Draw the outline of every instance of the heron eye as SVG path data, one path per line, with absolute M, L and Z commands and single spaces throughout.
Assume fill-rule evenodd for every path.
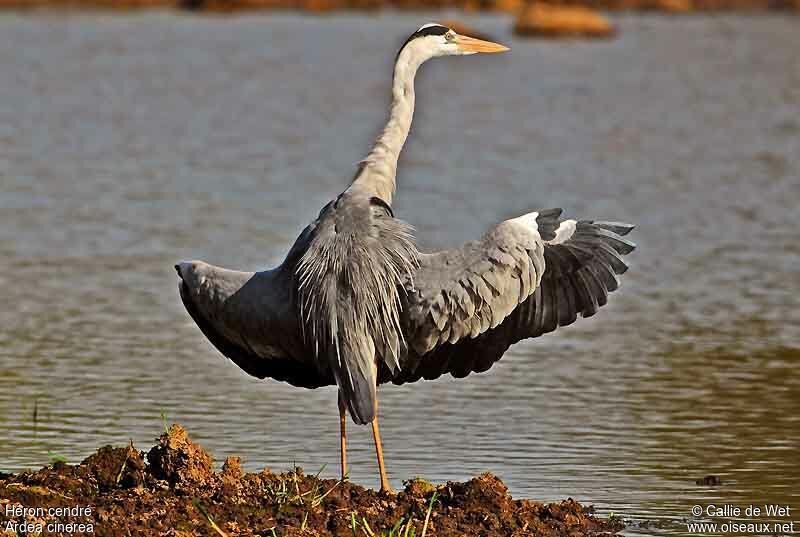
M 454 41 L 455 37 L 455 35 L 453 32 L 449 32 L 445 34 L 445 37 L 446 41 L 450 42 Z

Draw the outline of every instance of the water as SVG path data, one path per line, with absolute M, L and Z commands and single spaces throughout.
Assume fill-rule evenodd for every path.
M 511 47 L 512 54 L 439 60 L 425 66 L 418 78 L 417 120 L 401 162 L 396 213 L 417 226 L 421 244 L 431 249 L 473 238 L 501 219 L 541 207 L 563 206 L 569 215 L 634 221 L 638 248 L 622 287 L 602 313 L 552 335 L 516 346 L 487 374 L 380 390 L 385 451 L 393 483 L 419 474 L 435 481 L 463 479 L 489 469 L 504 479 L 516 496 L 552 500 L 570 496 L 643 523 L 628 534 L 685 534 L 692 504 L 784 503 L 800 510 L 798 447 L 800 436 L 800 303 L 800 245 L 795 227 L 800 219 L 800 34 L 795 18 L 732 16 L 620 17 L 621 38 L 599 43 L 547 43 L 514 39 L 505 18 L 482 16 L 465 19 Z M 101 443 L 151 445 L 162 427 L 161 412 L 183 425 L 218 458 L 240 454 L 248 469 L 286 469 L 295 463 L 333 477 L 338 471 L 337 411 L 333 389 L 308 391 L 248 378 L 209 346 L 180 304 L 172 264 L 189 257 L 246 270 L 278 263 L 298 232 L 345 185 L 385 118 L 391 60 L 405 36 L 433 15 L 200 17 L 155 13 L 129 16 L 0 15 L 0 459 L 0 470 L 15 471 L 48 463 L 53 453 L 77 463 Z M 369 429 L 350 426 L 351 475 L 356 482 L 375 487 L 377 479 Z M 722 477 L 722 488 L 699 487 L 693 482 L 709 473 Z

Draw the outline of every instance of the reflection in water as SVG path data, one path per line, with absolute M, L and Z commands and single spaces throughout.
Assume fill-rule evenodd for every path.
M 694 17 L 677 23 L 657 17 L 623 17 L 620 40 L 591 44 L 514 41 L 503 18 L 480 16 L 470 21 L 513 47 L 505 57 L 472 58 L 426 66 L 418 77 L 418 111 L 414 131 L 401 162 L 396 213 L 416 225 L 423 247 L 440 247 L 476 237 L 493 222 L 539 207 L 562 206 L 568 215 L 636 221 L 638 247 L 623 285 L 597 317 L 513 348 L 489 374 L 381 389 L 386 458 L 394 482 L 419 474 L 440 482 L 493 470 L 519 495 L 550 500 L 570 496 L 639 520 L 655 521 L 629 533 L 685 534 L 680 522 L 694 503 L 785 503 L 799 508 L 797 452 L 800 413 L 798 284 L 800 171 L 800 37 L 792 20 L 769 17 Z M 335 392 L 331 389 L 308 391 L 248 378 L 211 348 L 181 308 L 172 264 L 188 257 L 250 270 L 277 263 L 303 225 L 344 185 L 384 117 L 393 51 L 419 16 L 338 16 L 329 20 L 273 15 L 222 20 L 150 13 L 140 16 L 0 17 L 0 303 L 0 470 L 12 471 L 47 463 L 52 452 L 78 462 L 100 444 L 134 442 L 145 449 L 161 429 L 161 413 L 182 424 L 219 458 L 239 454 L 250 469 L 297 464 L 335 476 L 338 457 Z M 373 486 L 376 474 L 368 430 L 351 427 L 352 479 Z M 721 487 L 698 487 L 695 480 L 710 473 L 722 477 Z

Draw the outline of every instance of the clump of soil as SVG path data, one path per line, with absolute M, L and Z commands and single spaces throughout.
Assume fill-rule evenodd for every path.
M 99 491 L 108 491 L 118 487 L 124 489 L 142 485 L 144 481 L 146 466 L 141 454 L 131 445 L 125 448 L 114 448 L 110 446 L 101 447 L 96 453 L 85 459 L 81 465 L 82 469 L 81 475 L 94 480 Z
M 175 424 L 145 456 L 131 445 L 124 448 L 104 447 L 77 466 L 58 463 L 34 472 L 0 476 L 0 535 L 14 535 L 7 524 L 29 524 L 20 534 L 37 532 L 30 525 L 40 524 L 49 535 L 66 535 L 77 531 L 66 524 L 91 525 L 93 534 L 185 537 L 206 535 L 315 537 L 320 536 L 365 537 L 386 535 L 421 536 L 427 520 L 426 536 L 524 537 L 529 536 L 602 536 L 615 534 L 623 528 L 619 520 L 605 520 L 592 515 L 592 510 L 571 499 L 551 504 L 512 499 L 503 481 L 487 473 L 463 483 L 452 482 L 437 486 L 420 479 L 410 480 L 397 495 L 384 494 L 347 482 L 305 475 L 300 467 L 278 475 L 267 470 L 257 473 L 244 473 L 237 457 L 227 457 L 220 472 L 214 472 L 210 454 L 191 441 L 183 428 Z M 74 509 L 66 514 L 48 509 L 65 507 Z M 26 512 L 15 511 L 6 505 L 29 508 Z M 90 507 L 90 511 L 74 512 L 75 507 Z
M 194 486 L 200 486 L 209 482 L 214 478 L 213 465 L 211 456 L 200 446 L 191 442 L 185 429 L 179 425 L 173 425 L 170 430 L 159 438 L 159 443 L 150 450 L 147 457 L 153 477 L 167 481 L 172 486 L 178 488 L 190 488 Z

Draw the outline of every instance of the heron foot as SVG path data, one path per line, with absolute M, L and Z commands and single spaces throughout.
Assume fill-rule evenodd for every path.
M 387 483 L 383 484 L 382 483 L 379 493 L 383 494 L 392 495 L 397 495 L 397 492 Z

